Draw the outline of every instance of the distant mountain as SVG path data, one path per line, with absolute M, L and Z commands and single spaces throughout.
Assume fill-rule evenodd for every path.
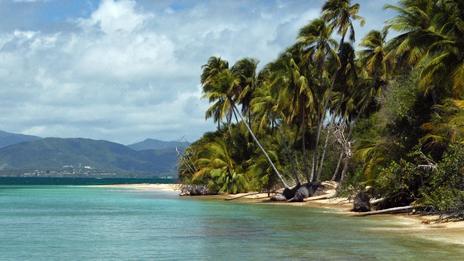
M 33 141 L 41 139 L 40 137 L 28 135 L 19 134 L 11 133 L 3 131 L 0 131 L 0 148 L 19 143 Z
M 173 150 L 161 150 L 163 151 L 149 150 L 137 151 L 120 144 L 107 141 L 78 138 L 46 138 L 38 140 L 17 144 L 6 147 L 0 149 L 0 171 L 10 170 L 35 169 L 41 170 L 52 169 L 50 170 L 61 169 L 66 165 L 81 166 L 88 166 L 89 168 L 122 173 L 138 173 L 152 176 L 159 175 L 174 174 L 177 160 L 177 153 Z
M 155 139 L 144 139 L 146 140 L 140 142 L 129 145 L 127 146 L 133 149 L 138 151 L 145 150 L 165 150 L 174 149 L 174 152 L 176 147 L 180 149 L 184 149 L 190 145 L 188 142 L 168 141 L 163 141 Z

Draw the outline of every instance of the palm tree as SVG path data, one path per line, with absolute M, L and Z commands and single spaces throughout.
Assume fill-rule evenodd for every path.
M 277 126 L 277 120 L 279 116 L 276 105 L 277 101 L 271 92 L 272 80 L 271 76 L 264 76 L 265 73 L 260 73 L 260 79 L 259 88 L 256 88 L 254 92 L 253 98 L 250 104 L 250 109 L 254 115 L 254 119 L 257 124 L 257 129 L 262 131 L 266 129 L 266 128 L 270 128 L 271 134 Z
M 434 1 L 424 0 L 400 0 L 398 6 L 392 5 L 386 5 L 385 9 L 396 11 L 398 14 L 394 18 L 387 21 L 387 28 L 391 29 L 400 33 L 399 35 L 390 40 L 389 45 L 391 49 L 391 56 L 395 57 L 398 69 L 401 69 L 407 66 L 415 66 L 423 57 L 426 53 L 426 50 L 434 34 L 432 25 L 433 15 L 436 11 L 436 6 Z
M 315 102 L 315 94 L 314 87 L 303 72 L 305 68 L 300 66 L 295 60 L 301 57 L 299 45 L 295 45 L 287 50 L 278 60 L 276 64 L 278 71 L 275 72 L 276 80 L 273 88 L 278 89 L 277 109 L 284 112 L 285 118 L 287 124 L 297 124 L 300 133 L 303 155 L 303 159 L 304 171 L 309 183 L 311 179 L 306 159 L 307 155 L 306 145 L 307 127 L 311 125 L 310 120 L 310 116 L 314 110 Z
M 206 64 L 202 66 L 201 83 L 202 85 L 206 85 L 217 75 L 223 71 L 228 69 L 229 67 L 228 63 L 227 61 L 220 58 L 220 57 L 213 56 L 208 59 L 208 60 Z
M 242 89 L 240 84 L 241 80 L 238 76 L 249 75 L 252 73 L 244 74 L 237 73 L 246 70 L 239 70 L 239 68 L 245 69 L 249 66 L 243 66 L 240 64 L 245 64 L 250 65 L 250 61 L 254 64 L 254 61 L 251 60 L 241 63 L 235 67 L 235 75 L 228 67 L 228 63 L 216 57 L 213 57 L 209 59 L 207 64 L 203 66 L 202 80 L 204 97 L 208 99 L 210 103 L 214 103 L 208 109 L 206 113 L 207 118 L 214 116 L 215 121 L 226 117 L 228 128 L 231 133 L 230 125 L 233 114 L 238 122 L 237 114 L 250 133 L 253 139 L 262 151 L 278 177 L 286 188 L 290 188 L 257 138 L 250 126 L 245 120 L 240 112 L 236 107 L 236 103 L 242 93 Z
M 428 47 L 428 51 L 421 75 L 420 85 L 426 93 L 433 91 L 436 93 L 443 93 L 452 95 L 455 98 L 461 98 L 464 93 L 464 40 L 462 36 L 464 33 L 464 4 L 460 1 L 442 1 L 441 4 L 437 4 L 439 10 L 434 17 L 434 29 L 431 37 L 431 42 Z M 439 21 L 441 17 L 446 17 L 443 21 Z
M 392 70 L 392 65 L 393 63 L 386 44 L 387 28 L 382 31 L 372 30 L 361 41 L 360 45 L 363 49 L 359 53 L 359 59 L 358 61 L 362 77 L 359 82 L 357 93 L 359 97 L 359 114 L 364 114 L 366 111 L 370 113 L 380 107 L 379 101 L 383 94 L 387 86 Z
M 215 187 L 220 192 L 224 192 L 235 193 L 242 192 L 247 190 L 247 184 L 245 176 L 240 167 L 234 160 L 229 148 L 222 139 L 217 139 L 212 142 L 206 144 L 202 146 L 202 157 L 198 159 L 195 163 L 198 167 L 198 171 L 194 173 L 193 180 L 202 179 L 206 176 L 211 178 L 213 182 L 209 185 Z
M 274 171 L 284 186 L 286 188 L 290 188 L 286 181 L 285 180 L 276 167 L 271 158 L 262 145 L 259 141 L 251 128 L 247 123 L 243 117 L 238 109 L 233 104 L 233 110 L 237 113 L 240 118 L 240 119 L 246 127 L 253 139 L 268 161 Z
M 252 97 L 253 99 L 253 94 L 256 88 L 257 78 L 256 73 L 258 62 L 258 60 L 251 58 L 245 58 L 238 61 L 232 66 L 231 70 L 234 75 L 239 79 L 238 85 L 236 90 L 234 90 L 237 103 L 241 105 L 242 113 L 243 115 L 247 115 L 248 123 L 251 127 L 252 119 L 251 113 L 253 111 L 250 109 L 251 103 Z
M 322 17 L 325 21 L 329 23 L 330 27 L 333 29 L 337 28 L 337 32 L 341 37 L 340 42 L 340 46 L 345 42 L 345 38 L 348 32 L 350 41 L 355 42 L 355 32 L 353 24 L 353 20 L 359 20 L 362 27 L 365 22 L 364 18 L 358 15 L 359 9 L 360 8 L 359 4 L 351 4 L 351 0 L 329 0 L 322 6 Z
M 227 117 L 229 124 L 231 116 L 230 109 L 230 101 L 227 86 L 221 85 L 218 81 L 219 75 L 223 74 L 224 71 L 228 70 L 228 62 L 225 60 L 223 60 L 219 57 L 211 56 L 206 64 L 202 66 L 201 83 L 203 87 L 203 94 L 205 98 L 208 98 L 210 103 L 215 102 L 208 109 L 205 114 L 206 119 L 211 118 L 211 116 L 216 124 L 217 122 L 217 128 L 220 129 L 220 124 L 223 118 Z
M 207 83 L 203 85 L 203 97 L 208 99 L 212 105 L 207 109 L 206 114 L 206 119 L 213 117 L 215 122 L 220 122 L 224 118 L 226 118 L 227 126 L 231 127 L 230 126 L 233 114 L 235 114 L 234 109 L 235 103 L 232 92 L 236 87 L 238 83 L 238 79 L 230 72 L 231 71 L 227 69 L 220 72 L 212 77 L 208 78 Z
M 360 45 L 363 49 L 359 53 L 359 59 L 361 66 L 367 73 L 370 78 L 372 78 L 376 89 L 381 89 L 386 85 L 388 77 L 392 70 L 391 71 L 392 64 L 387 55 L 388 51 L 386 47 L 386 38 L 389 30 L 385 29 L 382 31 L 372 30 L 361 41 Z
M 399 12 L 397 16 L 388 22 L 388 26 L 394 30 L 400 32 L 400 35 L 392 39 L 389 44 L 391 46 L 395 56 L 399 58 L 407 57 L 410 65 L 415 67 L 420 70 L 420 85 L 425 94 L 431 94 L 435 104 L 440 102 L 441 99 L 451 95 L 455 98 L 460 98 L 464 93 L 464 41 L 462 37 L 464 30 L 462 25 L 464 22 L 464 4 L 460 1 L 452 0 L 432 1 L 418 0 L 414 1 L 410 0 L 401 0 L 398 6 L 387 5 L 386 8 Z
M 431 121 L 423 124 L 421 128 L 428 133 L 420 139 L 420 142 L 425 145 L 426 148 L 443 152 L 449 144 L 464 143 L 464 100 L 459 100 L 449 99 L 442 105 L 434 105 L 434 113 Z
M 315 19 L 300 29 L 297 41 L 303 46 L 304 50 L 304 58 L 310 61 L 315 64 L 317 69 L 322 72 L 326 63 L 328 59 L 336 59 L 337 55 L 335 50 L 337 46 L 336 41 L 331 37 L 332 33 L 332 29 L 328 26 L 324 20 L 320 19 Z
M 346 144 L 341 144 L 340 156 L 333 177 L 337 177 L 340 165 L 343 161 L 342 176 L 343 177 L 347 170 L 350 156 L 346 152 L 351 150 L 351 148 L 344 148 L 345 145 L 351 145 L 351 137 L 357 116 L 360 116 L 356 106 L 358 104 L 356 94 L 356 90 L 359 85 L 359 79 L 355 62 L 355 52 L 351 44 L 343 43 L 339 50 L 340 65 L 334 76 L 334 82 L 333 80 L 335 94 L 332 103 L 332 112 L 334 118 L 338 118 L 339 122 L 338 126 L 346 126 L 342 130 L 347 132 L 347 134 L 341 132 L 339 136 L 343 136 Z
M 324 20 L 320 19 L 315 19 L 301 29 L 299 33 L 298 42 L 301 44 L 304 51 L 303 57 L 307 61 L 315 64 L 316 70 L 315 72 L 309 71 L 309 74 L 317 75 L 318 82 L 314 85 L 319 86 L 317 97 L 320 97 L 317 101 L 318 104 L 316 112 L 317 131 L 312 159 L 311 176 L 310 182 L 316 181 L 319 177 L 320 169 L 318 172 L 318 148 L 320 136 L 327 112 L 327 108 L 329 101 L 331 98 L 333 85 L 329 82 L 328 77 L 329 71 L 327 67 L 334 60 L 338 66 L 338 57 L 335 49 L 337 45 L 335 40 L 331 38 L 332 28 L 328 26 Z M 321 159 L 320 160 L 321 164 L 319 165 L 322 167 L 328 142 L 329 135 L 327 135 Z

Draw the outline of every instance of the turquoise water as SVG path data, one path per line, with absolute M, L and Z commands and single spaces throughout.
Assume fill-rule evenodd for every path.
M 125 189 L 67 186 L 0 186 L 0 260 L 210 260 L 438 260 L 463 260 L 464 251 L 460 245 L 448 245 L 420 238 L 410 234 L 373 230 L 380 227 L 388 228 L 393 221 L 349 217 L 317 209 L 259 204 L 255 205 L 189 198 L 179 198 L 176 194 L 169 192 L 140 191 Z
M 157 177 L 149 178 L 94 178 L 72 177 L 0 177 L 0 186 L 3 185 L 97 185 L 120 184 L 130 184 L 153 183 L 174 183 L 178 180 L 170 178 L 161 178 Z

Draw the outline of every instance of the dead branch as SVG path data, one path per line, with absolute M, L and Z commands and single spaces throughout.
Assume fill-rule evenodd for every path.
M 388 214 L 403 213 L 407 213 L 412 211 L 413 210 L 413 206 L 404 206 L 402 207 L 397 207 L 385 209 L 374 211 L 366 212 L 357 214 L 356 216 L 366 216 L 382 214 Z

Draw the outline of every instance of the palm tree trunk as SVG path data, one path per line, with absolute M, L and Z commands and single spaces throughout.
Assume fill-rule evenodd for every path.
M 252 126 L 252 123 L 251 110 L 252 109 L 248 108 L 248 123 L 251 129 Z
M 239 123 L 239 121 L 236 114 L 235 110 L 232 110 L 233 114 L 237 124 Z
M 325 107 L 324 105 L 324 110 L 320 120 L 317 132 L 316 137 L 314 152 L 312 160 L 312 164 L 313 164 L 311 173 L 311 177 L 310 182 L 312 182 L 316 181 L 317 177 L 316 175 L 318 160 L 317 162 L 318 156 L 318 149 L 320 137 L 321 129 L 322 131 L 323 122 L 325 118 Z
M 305 140 L 306 134 L 306 124 L 305 117 L 306 117 L 304 109 L 302 111 L 302 124 L 301 128 L 302 134 L 302 143 L 303 161 L 303 167 L 307 182 L 310 182 L 310 179 L 308 170 L 306 144 L 306 138 Z
M 337 174 L 340 163 L 340 161 L 342 158 L 342 156 L 346 156 L 343 159 L 343 168 L 340 176 L 339 183 L 342 183 L 346 175 L 346 173 L 348 169 L 349 164 L 350 156 L 345 153 L 344 149 L 342 149 L 342 150 L 339 161 L 337 167 L 335 174 L 334 172 L 333 180 L 337 181 L 336 180 L 336 174 Z M 356 120 L 355 118 L 348 126 L 349 130 L 347 138 L 350 139 L 353 130 L 353 126 Z
M 334 181 L 338 181 L 338 174 L 340 167 L 343 157 L 344 152 L 342 151 L 344 150 L 341 150 L 339 158 L 337 164 L 336 168 L 333 174 L 333 176 L 331 180 Z
M 343 160 L 343 168 L 340 176 L 340 180 L 339 183 L 341 184 L 343 182 L 347 172 L 349 164 L 349 157 L 345 156 L 345 158 Z
M 277 169 L 269 156 L 261 144 L 256 137 L 252 130 L 248 124 L 243 118 L 240 112 L 236 109 L 235 105 L 232 105 L 233 111 L 234 109 L 240 118 L 242 122 L 243 121 L 246 127 L 250 133 L 252 137 L 265 156 L 269 163 L 280 180 L 284 186 L 284 187 L 289 189 L 290 188 L 288 184 L 285 181 L 283 177 Z
M 332 115 L 332 119 L 330 125 L 329 123 L 329 127 L 327 131 L 327 135 L 326 137 L 324 146 L 322 156 L 321 156 L 319 168 L 317 174 L 317 180 L 319 180 L 320 179 L 323 167 L 323 164 L 325 160 L 326 151 L 328 146 L 328 141 L 330 137 L 331 132 L 330 131 L 330 126 L 333 126 L 335 123 L 335 117 L 336 116 Z
M 339 46 L 339 52 L 341 50 L 343 43 L 344 45 L 344 41 L 346 34 L 347 33 L 343 33 L 343 34 L 340 41 Z
M 331 97 L 332 95 L 332 91 L 334 87 L 338 70 L 337 68 L 337 71 L 333 74 L 330 87 L 328 91 L 328 95 L 324 101 L 323 102 L 321 118 L 319 122 L 315 146 L 315 153 L 313 156 L 313 168 L 311 169 L 314 169 L 314 164 L 316 164 L 317 150 L 317 149 L 319 142 L 320 134 L 325 118 L 326 112 L 328 105 L 328 101 Z M 315 174 L 313 170 L 311 176 L 311 181 L 314 181 L 315 176 Z
M 327 151 L 328 142 L 330 134 L 330 130 L 328 129 L 322 153 L 320 160 L 319 166 L 317 172 L 316 180 L 320 180 L 321 174 L 322 173 L 323 165 L 325 159 L 326 149 Z

